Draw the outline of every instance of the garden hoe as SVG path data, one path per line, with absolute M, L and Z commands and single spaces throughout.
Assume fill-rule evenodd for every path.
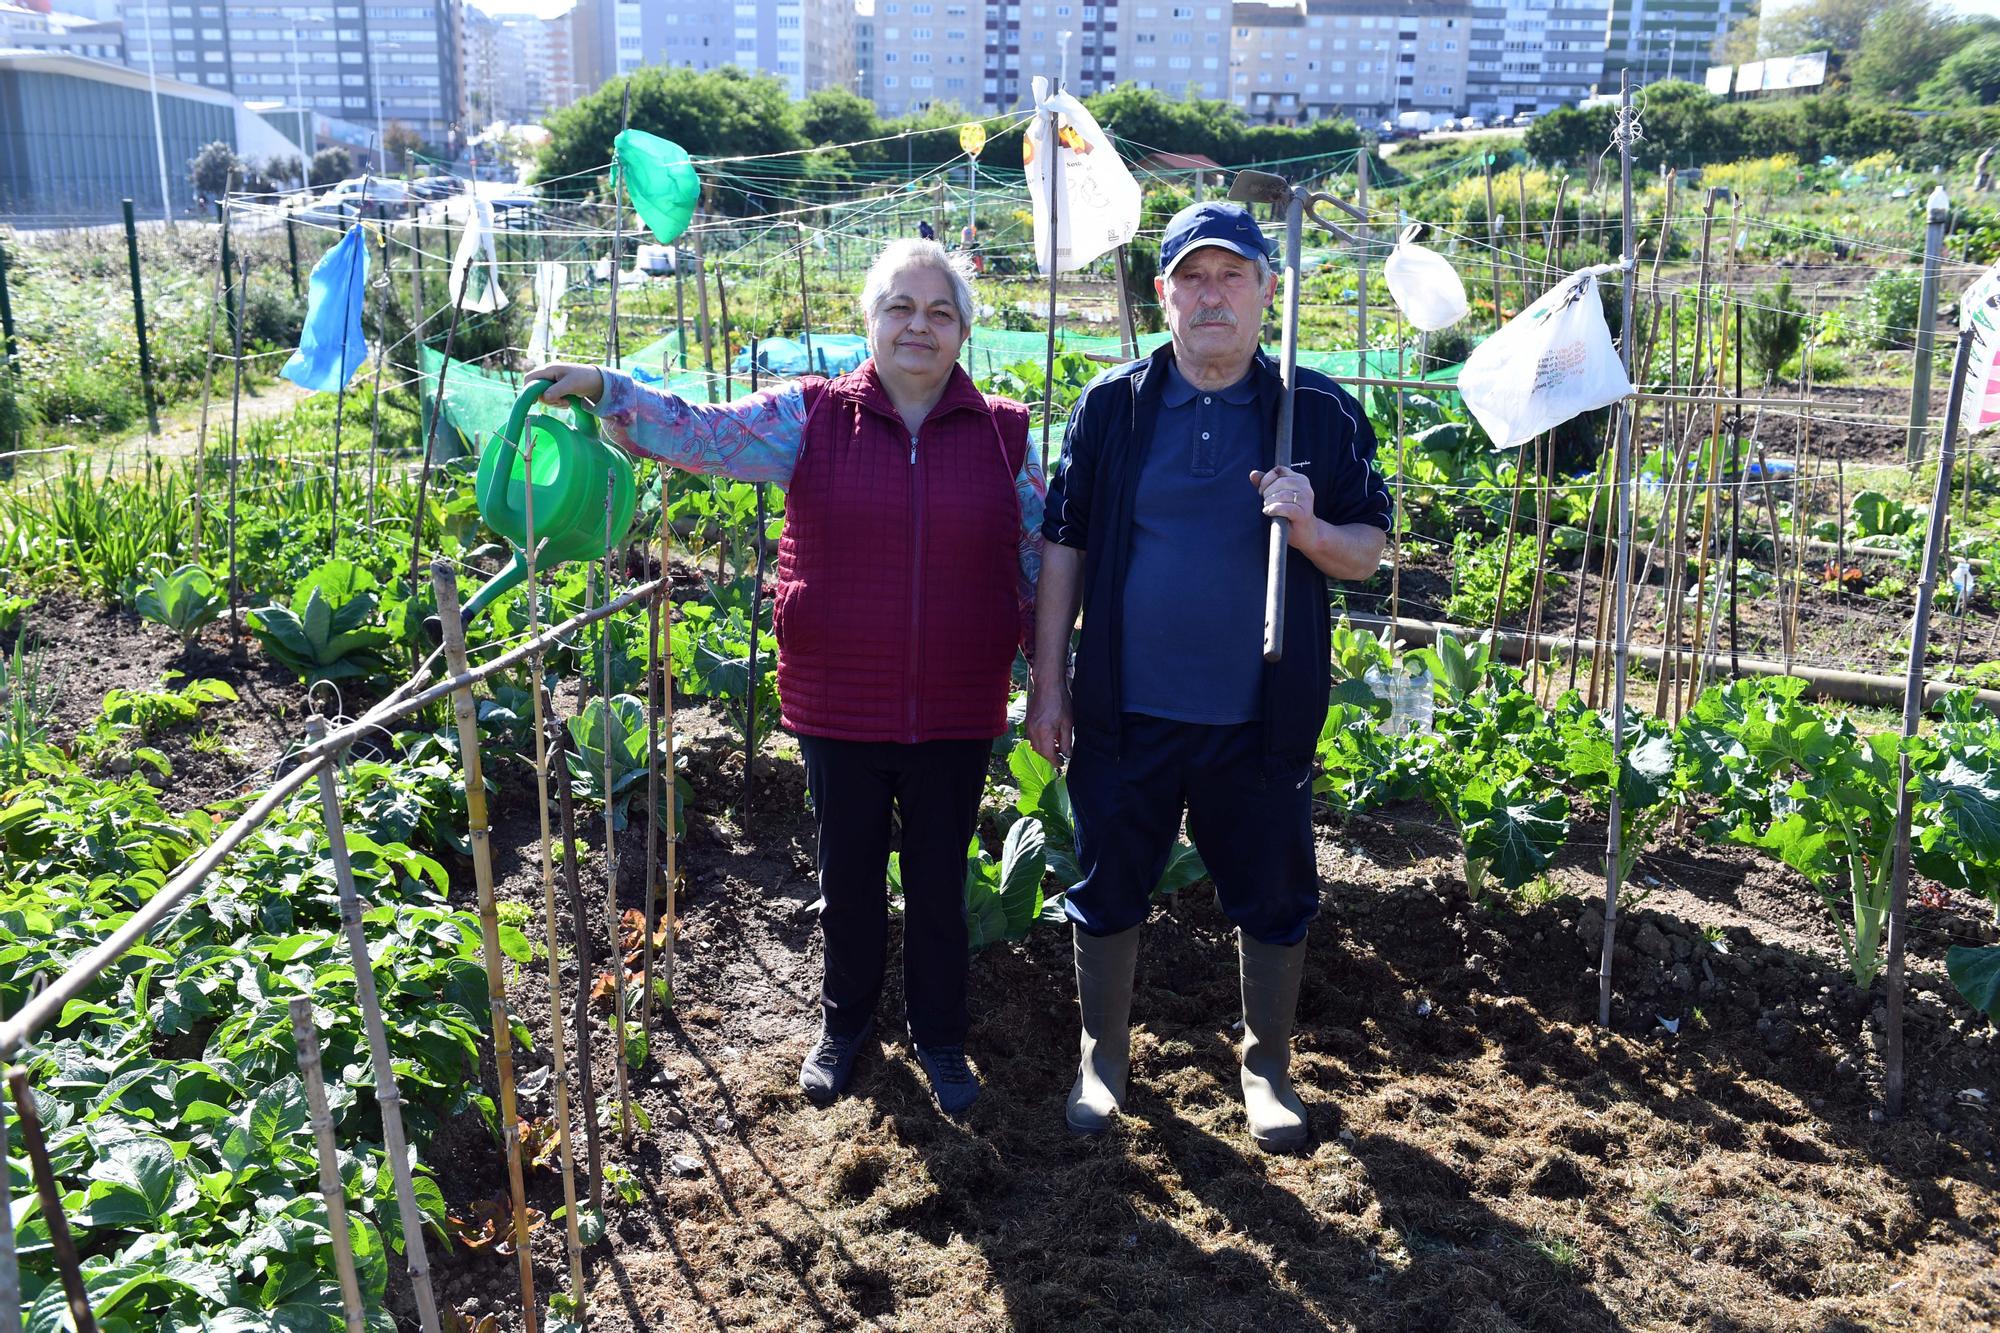
M 1329 203 L 1365 222 L 1366 212 L 1332 195 L 1288 182 L 1278 175 L 1257 171 L 1240 171 L 1233 178 L 1227 197 L 1236 202 L 1269 204 L 1274 212 L 1282 209 L 1285 217 L 1283 322 L 1281 363 L 1283 390 L 1278 417 L 1274 466 L 1290 466 L 1295 412 L 1296 361 L 1302 224 L 1307 219 L 1350 244 L 1358 238 L 1317 214 L 1318 206 Z M 1264 622 L 1263 657 L 1268 662 L 1279 661 L 1283 651 L 1282 608 L 1285 596 L 1286 558 L 1289 541 L 1289 520 L 1274 517 L 1270 530 Z

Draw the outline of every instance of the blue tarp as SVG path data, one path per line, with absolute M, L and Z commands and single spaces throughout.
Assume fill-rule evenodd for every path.
M 756 343 L 757 360 L 761 373 L 783 376 L 796 376 L 813 373 L 831 376 L 842 374 L 859 366 L 870 355 L 865 338 L 857 334 L 815 334 L 811 338 L 810 370 L 804 341 L 781 337 L 762 338 Z M 744 376 L 750 372 L 750 354 L 746 351 L 733 360 L 731 372 Z

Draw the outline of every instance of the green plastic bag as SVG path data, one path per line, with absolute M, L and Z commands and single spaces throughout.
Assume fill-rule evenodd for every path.
M 687 230 L 700 198 L 700 181 L 685 150 L 673 142 L 645 132 L 629 128 L 616 135 L 614 155 L 632 203 L 661 245 L 670 245 Z

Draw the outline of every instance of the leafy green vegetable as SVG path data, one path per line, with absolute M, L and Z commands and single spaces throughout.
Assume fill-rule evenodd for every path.
M 300 581 L 294 588 L 291 606 L 268 605 L 251 612 L 247 623 L 268 654 L 300 676 L 307 683 L 371 676 L 388 668 L 384 650 L 394 641 L 389 631 L 374 624 L 377 605 L 373 577 L 350 561 L 334 559 Z
M 227 598 L 204 568 L 195 564 L 186 564 L 170 572 L 156 570 L 148 581 L 139 587 L 134 598 L 135 609 L 142 617 L 165 626 L 180 636 L 184 643 L 190 643 L 204 627 L 215 620 L 227 607 Z

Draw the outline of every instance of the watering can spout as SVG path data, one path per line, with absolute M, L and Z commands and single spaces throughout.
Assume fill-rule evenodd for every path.
M 492 604 L 522 582 L 527 576 L 528 566 L 525 554 L 517 549 L 500 572 L 483 585 L 463 607 L 460 616 L 461 630 Z M 424 626 L 427 637 L 434 647 L 443 644 L 443 623 L 440 616 L 432 616 L 425 619 Z

